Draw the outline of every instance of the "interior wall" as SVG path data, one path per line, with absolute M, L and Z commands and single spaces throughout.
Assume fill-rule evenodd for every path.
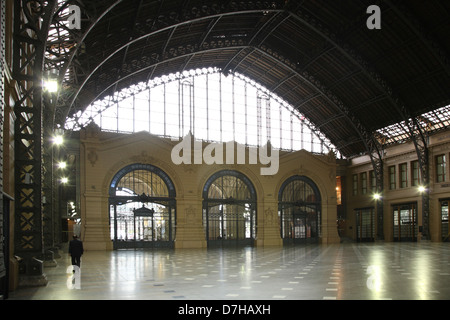
M 202 224 L 202 190 L 208 178 L 214 173 L 224 169 L 229 169 L 241 172 L 251 180 L 257 192 L 257 232 L 255 246 L 282 246 L 278 213 L 278 192 L 282 183 L 292 175 L 304 175 L 313 180 L 320 190 L 322 202 L 320 239 L 322 243 L 339 243 L 336 224 L 336 159 L 332 156 L 317 156 L 305 151 L 279 154 L 279 171 L 274 175 L 261 175 L 261 162 L 250 164 L 248 160 L 243 164 L 174 164 L 171 157 L 172 150 L 180 142 L 162 138 L 143 132 L 132 135 L 102 132 L 96 125 L 91 125 L 80 132 L 80 166 L 81 170 L 80 183 L 82 227 L 81 225 L 81 236 L 87 250 L 112 250 L 109 226 L 108 191 L 112 179 L 118 171 L 128 165 L 135 163 L 151 164 L 163 170 L 172 180 L 176 189 L 176 206 L 177 222 L 175 248 L 203 248 L 207 246 Z M 208 145 L 204 143 L 203 150 Z
M 384 167 L 384 193 L 382 198 L 383 204 L 383 228 L 385 241 L 394 241 L 393 232 L 394 225 L 393 218 L 393 207 L 402 204 L 413 203 L 417 205 L 418 226 L 423 226 L 422 196 L 417 187 L 412 185 L 411 169 L 412 163 L 418 159 L 413 143 L 411 142 L 391 147 L 385 149 L 385 156 L 383 161 Z M 429 137 L 428 154 L 430 183 L 429 188 L 429 232 L 431 241 L 442 241 L 441 224 L 440 199 L 445 199 L 450 198 L 450 170 L 449 166 L 450 148 L 450 135 L 448 130 Z M 373 170 L 368 156 L 363 156 L 358 158 L 352 159 L 351 165 L 348 166 L 346 174 L 346 184 L 348 185 L 346 195 L 347 200 L 346 223 L 345 235 L 351 239 L 356 240 L 356 232 L 355 209 L 376 206 L 369 186 L 367 194 L 362 194 L 361 189 L 361 185 L 360 174 L 364 172 L 368 173 Z M 446 167 L 446 177 L 445 181 L 437 181 L 436 172 L 436 157 L 439 155 L 445 155 L 447 160 Z M 406 164 L 407 168 L 407 184 L 404 188 L 400 184 L 399 169 L 400 164 Z M 396 175 L 395 179 L 396 187 L 391 189 L 389 181 L 389 167 L 395 167 L 396 171 Z M 358 193 L 355 196 L 352 189 L 352 176 L 356 174 L 359 179 Z M 424 240 L 419 232 L 417 241 Z

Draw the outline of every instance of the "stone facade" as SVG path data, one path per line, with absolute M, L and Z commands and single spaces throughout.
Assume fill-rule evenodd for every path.
M 424 224 L 422 206 L 422 194 L 418 188 L 421 182 L 413 183 L 414 164 L 418 158 L 413 143 L 411 142 L 384 149 L 383 169 L 384 191 L 382 196 L 383 218 L 383 233 L 385 241 L 396 241 L 394 234 L 395 225 L 394 218 L 394 209 L 403 205 L 413 205 L 417 212 L 417 221 L 413 221 L 417 227 L 417 232 L 414 241 L 424 240 L 420 229 Z M 441 202 L 450 198 L 450 180 L 448 160 L 450 155 L 450 134 L 446 131 L 429 137 L 428 154 L 430 183 L 428 188 L 429 196 L 429 236 L 427 240 L 436 241 L 441 241 L 447 236 L 443 232 L 441 217 Z M 358 239 L 356 213 L 359 208 L 375 208 L 375 201 L 372 197 L 372 192 L 369 179 L 372 166 L 368 156 L 362 156 L 351 160 L 350 164 L 345 168 L 346 201 L 346 218 L 344 235 L 354 240 Z M 446 162 L 443 181 L 439 181 L 437 175 L 437 156 L 445 156 Z M 363 191 L 361 178 L 364 173 L 367 177 L 367 191 Z M 357 180 L 357 191 L 353 187 L 355 175 Z M 402 178 L 402 169 L 405 173 Z
M 208 178 L 215 173 L 224 169 L 239 171 L 251 180 L 257 192 L 257 232 L 255 242 L 255 246 L 282 246 L 280 231 L 278 212 L 278 193 L 283 182 L 294 174 L 309 177 L 318 187 L 321 197 L 320 242 L 326 244 L 339 242 L 336 224 L 337 215 L 336 192 L 336 161 L 333 155 L 317 156 L 305 151 L 279 154 L 279 171 L 274 175 L 260 175 L 261 164 L 197 164 L 174 164 L 171 157 L 172 149 L 180 142 L 158 137 L 144 132 L 131 135 L 102 132 L 94 124 L 80 131 L 80 194 L 82 226 L 81 231 L 86 250 L 112 250 L 112 244 L 110 239 L 108 193 L 111 181 L 117 172 L 128 165 L 137 163 L 150 164 L 161 169 L 171 178 L 176 190 L 176 229 L 175 248 L 205 248 L 207 244 L 202 219 L 202 190 Z

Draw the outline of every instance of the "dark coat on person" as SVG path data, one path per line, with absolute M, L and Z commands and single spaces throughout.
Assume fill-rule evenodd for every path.
M 77 256 L 80 257 L 84 252 L 83 246 L 82 242 L 77 239 L 74 239 L 70 241 L 69 246 L 69 254 L 73 256 Z

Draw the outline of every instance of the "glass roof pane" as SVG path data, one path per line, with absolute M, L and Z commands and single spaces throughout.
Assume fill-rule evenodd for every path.
M 273 148 L 288 151 L 294 151 L 302 149 L 315 153 L 326 154 L 332 151 L 338 158 L 342 158 L 339 152 L 319 130 L 294 108 L 259 84 L 239 73 L 224 75 L 218 67 L 177 73 L 153 79 L 146 83 L 139 83 L 89 105 L 83 113 L 79 113 L 66 121 L 66 129 L 77 130 L 94 121 L 102 130 L 127 133 L 146 131 L 162 137 L 173 138 L 180 138 L 190 133 L 197 139 L 213 142 L 235 141 L 246 146 L 265 146 L 269 141 Z
M 416 118 L 422 132 L 429 134 L 448 128 L 450 124 L 450 105 L 425 113 L 424 113 Z M 390 145 L 398 143 L 402 143 L 410 140 L 410 135 L 407 124 L 404 121 L 376 130 L 375 136 L 382 145 Z

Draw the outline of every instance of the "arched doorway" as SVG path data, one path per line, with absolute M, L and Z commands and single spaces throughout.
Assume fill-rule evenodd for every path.
M 223 170 L 210 177 L 206 183 L 203 190 L 203 219 L 208 247 L 233 246 L 252 246 L 254 242 L 256 234 L 256 193 L 252 183 L 246 176 L 239 172 L 230 170 Z
M 174 186 L 171 180 L 163 170 L 148 164 L 132 164 L 120 170 L 114 177 L 110 185 L 109 195 L 110 211 L 110 233 L 114 249 L 163 247 L 173 247 L 175 235 L 176 207 L 175 197 L 176 195 Z
M 310 179 L 304 176 L 292 176 L 283 183 L 280 189 L 278 198 L 279 200 L 280 224 L 281 228 L 281 236 L 285 244 L 308 243 L 316 243 L 319 239 L 321 204 L 321 200 L 320 193 L 315 183 Z

